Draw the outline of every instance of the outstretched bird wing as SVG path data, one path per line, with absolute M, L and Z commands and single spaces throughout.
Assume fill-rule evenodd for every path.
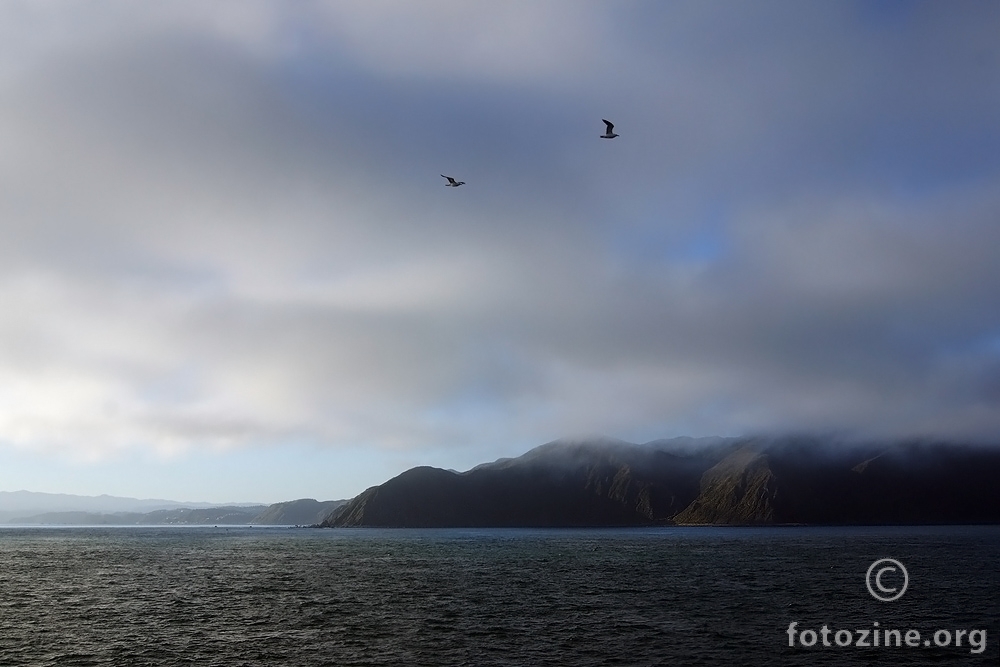
M 456 182 L 454 178 L 449 176 L 446 176 L 442 174 L 441 176 L 445 178 L 449 181 L 449 184 L 455 184 Z
M 614 124 L 609 121 L 605 119 L 602 119 L 605 124 L 606 124 L 607 128 L 607 134 L 611 134 L 613 132 Z

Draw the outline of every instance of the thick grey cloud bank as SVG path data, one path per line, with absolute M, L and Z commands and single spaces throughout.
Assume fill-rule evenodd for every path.
M 434 445 L 492 448 L 596 430 L 628 438 L 817 429 L 870 435 L 996 438 L 1000 425 L 1000 6 L 993 3 L 307 3 L 24 3 L 0 8 L 0 440 L 15 447 L 93 459 L 139 448 L 167 454 L 191 448 L 297 443 L 401 449 Z M 601 141 L 602 117 L 614 119 L 620 139 Z M 468 181 L 461 189 L 444 188 L 441 172 Z

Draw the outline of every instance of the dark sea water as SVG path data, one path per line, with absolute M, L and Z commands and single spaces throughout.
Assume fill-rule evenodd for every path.
M 410 530 L 158 527 L 154 528 L 0 528 L 0 665 L 226 666 L 411 665 L 1000 665 L 1000 527 L 870 528 L 675 528 L 604 530 Z M 877 602 L 866 589 L 865 575 L 873 560 L 894 557 L 909 570 L 906 594 L 894 602 Z M 856 647 L 857 629 L 870 629 L 919 630 L 919 647 Z M 789 646 L 788 627 L 816 632 L 814 647 Z M 985 630 L 985 649 L 975 654 L 966 633 L 955 647 L 956 630 Z M 851 630 L 851 646 L 835 646 L 837 630 Z M 829 648 L 819 633 L 827 625 Z

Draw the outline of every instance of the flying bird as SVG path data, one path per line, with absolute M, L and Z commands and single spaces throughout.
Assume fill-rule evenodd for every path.
M 619 135 L 613 132 L 614 126 L 611 122 L 605 119 L 602 119 L 607 126 L 606 133 L 600 136 L 603 138 L 612 139 L 619 136 Z
M 465 184 L 465 181 L 456 181 L 453 177 L 442 175 L 441 176 L 447 179 L 449 183 L 445 183 L 446 187 L 457 187 Z

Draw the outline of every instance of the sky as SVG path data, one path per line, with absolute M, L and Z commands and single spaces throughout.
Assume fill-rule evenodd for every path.
M 983 1 L 649 1 L 364 2 L 15 0 L 0 4 L 0 489 L 216 502 L 348 498 L 417 464 L 462 470 L 563 437 L 598 433 L 635 442 L 678 436 L 819 432 L 855 437 L 1000 441 L 1000 39 L 1000 3 Z M 605 117 L 621 136 L 602 140 Z M 467 182 L 448 189 L 442 174 Z

